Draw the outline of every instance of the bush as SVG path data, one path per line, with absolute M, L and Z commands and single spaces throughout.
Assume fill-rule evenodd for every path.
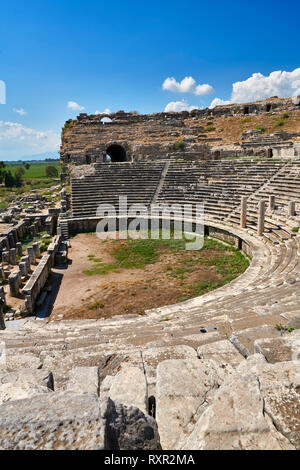
M 58 171 L 56 167 L 52 165 L 50 165 L 46 167 L 45 171 L 46 177 L 57 177 L 58 175 Z
M 185 143 L 182 141 L 178 141 L 180 142 L 175 142 L 174 145 L 174 150 L 184 150 L 185 146 Z
M 275 123 L 275 127 L 279 127 L 284 126 L 285 122 L 285 120 L 283 119 L 281 119 Z
M 281 117 L 281 119 L 288 119 L 289 118 L 289 114 L 285 113 L 283 113 Z
M 212 132 L 216 130 L 217 129 L 213 126 L 208 126 L 206 129 L 207 132 Z
M 262 134 L 263 133 L 265 132 L 265 128 L 262 126 L 258 125 L 254 128 L 257 130 L 261 130 Z

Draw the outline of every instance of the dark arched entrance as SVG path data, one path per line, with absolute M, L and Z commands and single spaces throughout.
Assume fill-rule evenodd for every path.
M 109 146 L 106 151 L 106 154 L 110 156 L 111 160 L 111 162 L 123 162 L 127 161 L 127 158 L 125 149 L 120 145 L 116 144 L 113 144 Z

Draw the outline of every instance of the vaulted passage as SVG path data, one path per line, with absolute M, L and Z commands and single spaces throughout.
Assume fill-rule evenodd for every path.
M 114 145 L 109 146 L 106 151 L 106 154 L 110 156 L 111 162 L 123 162 L 127 161 L 126 151 L 125 150 L 122 146 L 117 144 L 112 144 Z

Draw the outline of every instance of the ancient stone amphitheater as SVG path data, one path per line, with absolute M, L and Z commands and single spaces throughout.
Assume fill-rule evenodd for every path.
M 0 339 L 6 345 L 6 360 L 0 373 L 0 449 L 164 449 L 168 450 L 275 449 L 300 449 L 300 309 L 299 305 L 300 269 L 300 162 L 299 158 L 215 160 L 211 158 L 188 160 L 171 154 L 159 159 L 106 163 L 102 161 L 103 149 L 92 157 L 95 163 L 86 164 L 85 146 L 75 157 L 85 164 L 70 166 L 63 177 L 70 178 L 71 194 L 62 191 L 62 209 L 58 222 L 58 234 L 68 240 L 75 233 L 94 230 L 98 222 L 97 207 L 99 203 L 117 204 L 119 196 L 127 196 L 128 203 L 152 204 L 161 209 L 169 204 L 203 202 L 205 211 L 205 231 L 208 236 L 233 244 L 252 259 L 249 268 L 238 278 L 221 288 L 191 300 L 147 311 L 145 315 L 121 315 L 108 320 L 42 321 L 28 318 L 17 328 L 9 327 L 2 331 Z M 75 132 L 73 126 L 71 135 L 66 132 L 64 138 L 69 147 L 86 134 L 83 128 Z M 102 146 L 121 145 L 117 138 Z M 67 159 L 63 149 L 63 161 Z

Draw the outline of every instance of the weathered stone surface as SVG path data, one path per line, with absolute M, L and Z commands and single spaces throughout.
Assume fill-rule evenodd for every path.
M 240 352 L 244 357 L 248 357 L 254 353 L 254 343 L 257 339 L 262 338 L 269 338 L 280 337 L 280 332 L 272 326 L 266 325 L 262 325 L 264 326 L 255 327 L 242 330 L 243 331 L 235 332 L 230 338 L 230 340 L 234 345 Z
M 217 342 L 200 346 L 197 350 L 198 357 L 201 359 L 213 359 L 221 363 L 230 363 L 233 367 L 237 365 L 245 359 L 237 350 L 230 341 L 226 340 L 222 340 Z
M 135 407 L 127 407 L 122 404 L 115 403 L 114 408 L 110 413 L 108 417 L 110 433 L 114 435 L 117 442 L 116 448 L 123 450 L 161 450 L 160 440 L 155 420 L 151 417 L 145 414 L 139 409 Z
M 263 354 L 266 358 L 267 362 L 272 363 L 288 361 L 295 359 L 298 354 L 300 360 L 300 337 L 293 335 L 283 337 L 279 338 L 269 338 L 257 340 L 254 343 L 254 352 Z
M 116 405 L 109 399 L 100 400 L 94 395 L 76 395 L 71 392 L 64 392 L 37 396 L 33 398 L 18 401 L 18 407 L 14 401 L 0 406 L 0 449 L 13 450 L 43 449 L 50 450 L 100 450 L 104 449 L 113 450 L 155 450 L 160 448 L 159 438 L 155 421 L 150 417 L 143 414 L 140 410 L 125 407 L 121 404 Z
M 180 359 L 197 358 L 196 351 L 192 348 L 188 346 L 180 345 L 175 345 L 177 346 L 162 347 L 146 349 L 142 352 L 142 357 L 145 370 L 146 378 L 148 389 L 148 396 L 155 396 L 156 384 L 156 373 L 157 367 L 159 363 L 165 360 L 172 359 Z
M 147 387 L 145 376 L 142 371 L 138 368 L 134 367 L 128 367 L 121 370 L 115 377 L 109 392 L 109 395 L 112 400 L 118 403 L 122 403 L 127 406 L 134 406 L 146 413 L 147 409 L 148 402 Z
M 68 390 L 78 394 L 94 394 L 99 395 L 99 367 L 77 367 L 72 369 L 67 387 Z
M 300 370 L 299 361 L 281 362 L 274 364 L 269 364 L 259 359 L 259 355 L 257 354 L 238 366 L 237 371 L 243 373 L 246 371 L 258 377 L 259 382 L 262 395 L 264 399 L 265 412 L 269 414 L 273 421 L 277 430 L 281 432 L 296 448 L 300 449 L 300 396 L 299 392 L 300 386 Z
M 167 360 L 160 363 L 157 369 L 156 406 L 156 418 L 163 449 L 168 450 L 177 449 L 181 440 L 185 440 L 187 436 L 191 433 L 195 424 L 200 416 L 208 405 L 213 394 L 228 375 L 234 372 L 230 365 L 221 366 L 214 361 L 210 360 L 188 359 L 182 359 L 180 360 Z
M 13 355 L 7 352 L 6 357 L 6 361 L 2 364 L 0 361 L 0 371 L 14 371 L 22 369 L 40 369 L 42 366 L 42 362 L 39 357 L 35 356 L 34 354 L 28 353 L 24 353 L 20 354 L 14 351 Z
M 24 399 L 38 394 L 51 392 L 54 388 L 52 373 L 44 370 L 28 369 L 25 369 L 14 372 L 4 373 L 0 373 L 0 404 L 10 401 Z
M 232 379 L 225 383 L 214 396 L 212 404 L 206 409 L 198 421 L 193 431 L 182 448 L 186 450 L 240 450 L 245 449 L 249 450 L 284 449 L 291 449 L 293 448 L 288 441 L 281 437 L 277 439 L 273 429 L 271 430 L 263 414 L 263 399 L 260 392 L 258 379 L 252 375 L 242 375 L 236 374 Z

